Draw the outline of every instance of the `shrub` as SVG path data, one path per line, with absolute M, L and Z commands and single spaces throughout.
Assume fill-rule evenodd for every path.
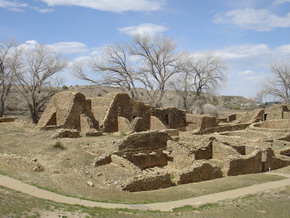
M 54 144 L 52 146 L 53 149 L 63 150 L 66 149 L 62 144 L 62 143 L 58 141 L 59 142 L 57 142 Z

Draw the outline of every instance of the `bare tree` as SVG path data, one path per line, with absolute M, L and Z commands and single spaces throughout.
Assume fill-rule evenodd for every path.
M 265 94 L 270 95 L 277 98 L 283 102 L 287 104 L 290 104 L 290 65 L 287 63 L 279 63 L 281 64 L 276 64 L 271 66 L 272 72 L 272 76 L 268 78 L 267 82 L 264 86 Z
M 135 36 L 130 48 L 131 54 L 137 57 L 141 62 L 141 64 L 138 71 L 139 71 L 138 79 L 144 86 L 154 106 L 159 107 L 161 106 L 161 101 L 163 98 L 166 88 L 169 83 L 170 78 L 174 75 L 179 72 L 179 67 L 177 63 L 179 59 L 179 55 L 174 52 L 176 47 L 175 43 L 172 39 L 164 37 L 153 37 L 141 35 Z
M 30 112 L 33 123 L 37 123 L 39 119 L 39 113 L 49 98 L 57 92 L 57 88 L 60 84 L 60 80 L 56 76 L 57 73 L 61 71 L 65 68 L 67 64 L 65 60 L 59 55 L 52 52 L 47 46 L 43 45 L 35 45 L 32 49 L 26 50 L 25 54 L 22 60 L 22 68 L 19 70 L 15 70 L 15 74 L 17 79 L 17 85 L 18 89 L 26 101 L 28 108 Z
M 125 44 L 116 43 L 105 48 L 103 57 L 101 59 L 96 57 L 90 60 L 90 69 L 96 73 L 97 73 L 97 79 L 90 78 L 84 71 L 80 63 L 76 63 L 73 68 L 74 73 L 76 74 L 78 78 L 91 82 L 101 87 L 102 85 L 115 86 L 121 88 L 121 90 L 128 93 L 132 99 L 139 99 L 139 96 L 136 87 L 135 83 L 136 79 L 136 72 L 133 70 L 130 59 L 130 55 L 128 52 L 128 46 Z
M 5 106 L 6 100 L 12 86 L 15 77 L 13 73 L 14 69 L 18 69 L 20 67 L 20 63 L 19 61 L 21 52 L 20 50 L 15 48 L 15 44 L 16 45 L 14 41 L 8 41 L 10 42 L 6 42 L 0 43 L 0 116 L 1 118 L 4 114 L 5 110 Z
M 208 52 L 199 57 L 195 58 L 188 57 L 181 62 L 181 67 L 180 67 L 182 71 L 180 79 L 177 79 L 176 82 L 181 83 L 182 88 L 177 92 L 181 96 L 184 103 L 182 104 L 186 107 L 185 109 L 192 112 L 193 109 L 197 111 L 197 113 L 203 113 L 203 106 L 210 103 L 216 103 L 217 101 L 216 94 L 218 89 L 225 83 L 226 79 L 224 72 L 226 68 L 225 64 L 222 62 L 221 58 L 217 56 L 210 52 Z

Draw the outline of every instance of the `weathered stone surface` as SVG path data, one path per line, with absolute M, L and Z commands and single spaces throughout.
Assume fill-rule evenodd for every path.
M 186 130 L 188 131 L 199 130 L 201 131 L 210 128 L 216 127 L 218 124 L 216 118 L 216 117 L 202 115 L 198 115 L 186 114 L 186 124 L 187 122 Z
M 80 137 L 80 132 L 74 129 L 58 129 L 52 136 L 53 139 L 62 138 L 76 138 Z
M 178 176 L 177 184 L 185 184 L 190 183 L 197 182 L 214 179 L 223 177 L 222 176 L 222 172 L 220 168 L 212 164 L 202 161 L 195 161 L 193 165 L 186 169 L 182 171 L 177 172 L 177 178 Z
M 165 132 L 166 133 L 170 136 L 172 137 L 177 136 L 179 136 L 179 130 L 177 129 L 165 129 L 160 132 Z
M 118 116 L 117 118 L 118 124 L 118 131 L 123 132 L 128 134 L 128 133 L 132 132 L 132 128 L 130 122 L 127 118 Z
M 154 117 L 155 117 L 161 121 L 161 123 L 166 127 L 162 129 L 174 129 L 185 130 L 186 126 L 186 115 L 185 111 L 177 109 L 178 108 L 151 108 L 151 116 Z M 151 122 L 151 130 L 162 130 L 160 129 L 155 129 L 159 127 L 152 127 L 153 124 Z
M 123 157 L 114 154 L 112 155 L 111 156 L 112 163 L 113 163 L 121 167 L 123 167 L 127 169 L 127 170 L 140 171 L 140 169 L 135 165 L 131 162 Z
M 70 90 L 65 92 L 61 92 L 53 96 L 47 106 L 39 121 L 37 126 L 44 129 L 48 126 L 55 126 L 60 128 L 69 129 L 75 129 L 81 131 L 87 132 L 90 128 L 98 129 L 98 123 L 94 117 L 91 111 L 91 101 L 86 99 L 84 95 L 80 93 L 71 92 Z
M 96 117 L 99 121 L 101 127 L 104 132 L 115 132 L 119 131 L 118 126 L 118 117 L 122 117 L 128 119 L 129 123 L 136 117 L 142 117 L 144 125 L 146 130 L 150 129 L 150 107 L 141 102 L 130 99 L 129 95 L 125 93 L 108 93 L 105 97 L 92 100 L 92 110 Z
M 122 190 L 131 192 L 144 191 L 154 190 L 164 188 L 170 187 L 170 186 L 174 185 L 171 180 L 170 178 L 170 174 L 155 174 L 151 175 L 142 176 L 135 178 L 131 179 L 123 184 L 122 189 Z
M 26 168 L 33 171 L 37 172 L 45 170 L 44 169 L 44 167 L 40 164 L 36 158 L 31 158 L 15 154 L 10 154 L 0 153 L 0 165 L 8 165 L 9 167 L 18 168 Z
M 167 148 L 167 142 L 170 138 L 167 133 L 154 131 L 148 131 L 146 132 L 135 133 L 125 137 L 122 141 L 117 144 L 118 150 L 118 155 L 122 156 L 133 163 L 141 169 L 157 166 L 161 167 L 167 165 L 167 155 L 162 152 Z
M 265 172 L 271 170 L 273 170 L 288 166 L 290 165 L 290 159 L 289 157 L 285 157 L 278 155 L 280 156 L 276 156 L 274 152 L 270 147 L 262 152 L 262 158 L 263 170 L 261 171 Z
M 240 155 L 238 151 L 232 147 L 223 143 L 215 141 L 213 141 L 212 150 L 212 158 L 214 159 L 223 160 L 225 161 L 230 155 L 233 156 L 240 157 Z
M 135 117 L 131 123 L 132 130 L 135 132 L 147 131 L 145 130 L 147 130 L 142 117 Z
M 263 168 L 262 161 L 262 151 L 258 150 L 256 150 L 250 154 L 246 155 L 234 156 L 230 156 L 226 159 L 226 163 L 223 170 L 225 171 L 228 176 L 242 175 L 245 174 L 258 173 L 262 172 Z
M 149 150 L 162 149 L 166 148 L 167 144 L 167 140 L 171 139 L 170 138 L 167 133 L 155 131 L 149 131 L 145 132 L 135 133 L 127 136 L 117 145 L 119 149 L 119 151 L 136 151 Z
M 95 158 L 93 161 L 92 165 L 95 167 L 101 166 L 103 165 L 110 164 L 112 162 L 111 155 L 112 154 L 105 154 L 107 155 L 103 155 Z

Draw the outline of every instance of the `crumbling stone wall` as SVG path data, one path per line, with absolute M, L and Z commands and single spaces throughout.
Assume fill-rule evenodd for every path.
M 289 119 L 286 117 L 288 117 L 290 110 L 290 105 L 274 105 L 265 109 L 264 118 L 263 120 L 265 121 L 267 120 L 284 119 Z M 285 114 L 285 118 L 284 116 Z
M 232 155 L 227 157 L 226 160 L 223 171 L 229 176 L 241 175 L 245 174 L 258 173 L 262 172 L 263 168 L 262 161 L 262 151 L 258 150 L 256 150 L 250 154 L 246 155 L 240 155 L 234 156 Z
M 262 154 L 263 170 L 263 172 L 270 171 L 268 170 L 273 170 L 288 166 L 289 164 L 290 166 L 290 158 L 287 158 L 285 157 L 282 159 L 281 155 L 280 158 L 275 155 L 274 151 L 270 148 L 269 148 L 265 150 L 264 150 Z
M 122 190 L 131 192 L 144 191 L 153 190 L 170 187 L 170 186 L 174 185 L 171 180 L 170 178 L 170 174 L 164 173 L 166 174 L 156 174 L 141 176 L 131 179 L 125 182 L 122 186 Z
M 176 129 L 185 130 L 186 126 L 186 113 L 182 110 L 180 110 L 176 108 L 151 108 L 151 116 L 153 116 L 159 119 L 163 124 L 166 128 L 171 129 Z
M 130 123 L 137 117 L 141 117 L 146 130 L 150 129 L 150 107 L 141 102 L 135 101 L 130 98 L 128 94 L 124 93 L 108 93 L 105 97 L 92 100 L 92 110 L 98 120 L 99 118 L 100 126 L 104 132 L 111 132 L 124 131 L 118 128 L 124 128 L 124 125 L 118 125 L 118 116 L 121 123 L 124 124 L 126 118 Z M 126 125 L 125 132 L 128 127 L 130 126 Z
M 222 142 L 213 141 L 212 150 L 212 157 L 213 159 L 222 160 L 227 160 L 228 156 L 235 156 L 240 157 L 240 155 L 238 151 L 232 147 L 228 145 L 221 143 Z
M 90 108 L 91 102 L 85 98 L 84 94 L 67 91 L 63 92 L 57 94 L 52 97 L 38 123 L 38 127 L 45 128 L 50 126 L 54 126 L 59 128 L 70 129 L 75 129 L 79 131 L 83 131 L 85 132 L 91 129 L 98 129 L 98 123 L 94 117 L 93 113 L 92 113 Z M 83 126 L 83 130 L 81 129 Z
M 177 184 L 185 184 L 190 183 L 197 182 L 214 179 L 223 177 L 222 176 L 222 172 L 220 168 L 210 163 L 209 163 L 202 161 L 195 161 L 193 165 L 186 169 L 177 173 L 178 179 Z
M 198 130 L 204 130 L 209 128 L 216 127 L 218 124 L 216 119 L 217 118 L 212 116 L 198 115 L 186 114 L 186 122 L 187 124 L 186 129 L 187 131 Z
M 30 158 L 15 154 L 10 154 L 0 153 L 0 165 L 7 165 L 14 168 L 24 168 L 37 172 L 45 170 L 43 169 L 45 168 L 41 165 L 39 163 L 36 158 Z
M 127 159 L 133 163 L 141 169 L 157 166 L 161 167 L 167 165 L 167 156 L 164 152 L 167 147 L 167 142 L 170 138 L 167 133 L 154 131 L 148 131 L 146 132 L 136 133 L 126 136 L 118 145 L 117 143 L 118 150 L 117 154 Z

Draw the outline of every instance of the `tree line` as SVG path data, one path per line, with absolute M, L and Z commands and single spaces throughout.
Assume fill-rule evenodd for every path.
M 225 84 L 226 80 L 225 72 L 227 68 L 222 58 L 209 51 L 199 56 L 177 51 L 175 40 L 167 37 L 155 36 L 135 35 L 130 43 L 117 43 L 106 46 L 101 57 L 91 57 L 87 66 L 82 62 L 76 62 L 68 69 L 78 78 L 100 86 L 112 86 L 117 87 L 126 92 L 135 100 L 140 100 L 138 88 L 144 88 L 151 104 L 156 107 L 162 107 L 162 100 L 167 89 L 174 90 L 180 101 L 179 107 L 190 113 L 204 114 L 205 108 L 216 104 L 217 100 L 216 96 L 217 90 Z M 54 52 L 49 46 L 36 44 L 28 49 L 23 49 L 13 41 L 0 42 L 0 117 L 4 115 L 6 107 L 6 101 L 12 86 L 17 89 L 25 101 L 33 122 L 37 123 L 42 109 L 52 95 L 56 93 L 61 82 L 58 76 L 64 69 L 68 67 L 68 63 L 62 55 Z M 266 83 L 263 90 L 257 94 L 257 100 L 266 95 L 275 96 L 286 103 L 290 103 L 290 66 L 284 63 L 272 66 L 273 78 Z

